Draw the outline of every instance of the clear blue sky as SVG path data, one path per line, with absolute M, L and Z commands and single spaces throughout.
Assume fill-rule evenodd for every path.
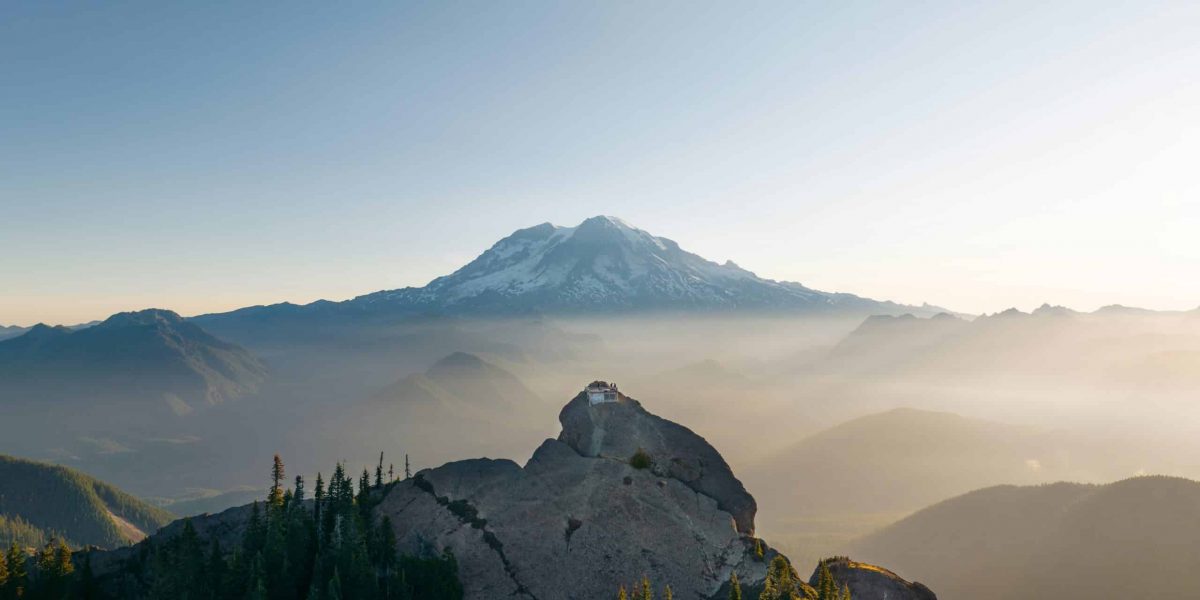
M 1112 302 L 1175 309 L 1200 306 L 1200 2 L 842 2 L 716 3 L 674 2 L 169 3 L 151 2 L 8 2 L 0 6 L 0 323 L 74 322 L 153 305 L 190 314 L 286 300 L 340 299 L 380 289 L 420 284 L 456 268 L 516 228 L 547 221 L 570 225 L 594 214 L 611 214 L 715 260 L 731 259 L 761 275 L 831 290 L 979 312 L 1051 302 L 1089 309 Z

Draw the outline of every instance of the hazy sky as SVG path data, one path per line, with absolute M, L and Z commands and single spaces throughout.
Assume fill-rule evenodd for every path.
M 908 303 L 930 302 L 973 313 L 1057 302 L 1085 310 L 1111 303 L 1190 309 L 1200 302 L 1200 3 L 1114 2 L 726 2 L 677 2 L 166 3 L 156 2 L 8 2 L 0 5 L 0 323 L 75 322 L 154 305 L 189 314 L 285 300 L 341 299 L 380 289 L 420 285 L 465 263 L 511 230 L 545 221 L 571 225 L 593 214 L 611 214 L 717 261 L 731 259 L 763 276 Z

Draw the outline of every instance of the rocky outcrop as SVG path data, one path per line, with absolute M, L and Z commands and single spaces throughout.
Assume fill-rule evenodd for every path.
M 716 501 L 719 508 L 733 516 L 738 531 L 746 535 L 753 535 L 757 504 L 719 453 L 702 437 L 683 426 L 649 413 L 634 399 L 621 395 L 618 402 L 591 405 L 585 394 L 580 394 L 565 406 L 559 415 L 562 431 L 558 439 L 583 456 L 627 461 L 639 450 L 645 451 L 652 463 L 650 470 L 658 476 L 673 479 Z
M 753 536 L 755 503 L 716 450 L 689 429 L 655 416 L 630 397 L 592 407 L 583 394 L 570 402 L 560 413 L 563 429 L 558 439 L 546 439 L 523 467 L 510 460 L 475 459 L 452 462 L 372 491 L 378 500 L 372 516 L 376 523 L 390 522 L 400 554 L 428 556 L 450 551 L 455 556 L 466 599 L 575 600 L 614 597 L 618 587 L 649 578 L 657 588 L 671 586 L 676 597 L 696 600 L 726 598 L 731 575 L 736 572 L 746 597 L 756 597 L 768 580 L 768 565 L 775 564 L 771 581 L 786 581 L 796 595 L 814 596 L 785 558 Z M 839 583 L 849 583 L 856 600 L 936 600 L 923 586 L 908 583 L 882 569 L 851 563 L 832 566 Z M 192 519 L 201 538 L 218 538 L 223 548 L 236 548 L 252 509 L 243 507 Z M 92 562 L 99 577 L 112 576 L 123 563 L 146 554 L 146 543 L 119 552 L 101 553 Z M 160 540 L 179 534 L 181 525 L 173 524 L 151 538 Z M 639 449 L 651 457 L 647 465 L 628 459 Z
M 853 561 L 843 557 L 825 562 L 839 589 L 848 585 L 853 599 L 902 600 L 937 600 L 936 596 L 929 588 L 918 582 L 908 582 L 889 570 L 873 565 Z M 809 585 L 817 586 L 820 569 L 819 565 L 810 578 Z
M 719 507 L 717 500 L 672 477 L 633 468 L 624 461 L 582 455 L 569 445 L 558 440 L 546 440 L 523 468 L 510 461 L 481 459 L 456 462 L 418 473 L 413 480 L 394 487 L 377 509 L 377 515 L 390 517 L 402 552 L 427 554 L 449 548 L 458 559 L 467 598 L 515 597 L 539 600 L 610 597 L 620 583 L 633 583 L 645 575 L 660 585 L 671 585 L 678 597 L 712 598 L 735 570 L 749 585 L 764 579 L 766 563 L 755 557 L 753 538 L 736 531 L 731 515 Z

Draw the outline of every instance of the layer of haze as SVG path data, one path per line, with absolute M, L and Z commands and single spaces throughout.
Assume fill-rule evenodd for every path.
M 829 3 L 788 2 L 697 6 L 693 3 L 363 3 L 351 7 L 319 3 L 6 3 L 0 14 L 0 323 L 79 322 L 134 308 L 160 306 L 191 314 L 286 300 L 340 299 L 384 288 L 418 285 L 453 270 L 514 229 L 546 221 L 569 225 L 593 214 L 612 214 L 714 260 L 732 259 L 764 276 L 909 303 L 926 301 L 973 313 L 1054 302 L 1088 310 L 1110 302 L 1176 310 L 1200 304 L 1197 183 L 1193 160 L 1200 152 L 1200 5 L 1185 2 Z

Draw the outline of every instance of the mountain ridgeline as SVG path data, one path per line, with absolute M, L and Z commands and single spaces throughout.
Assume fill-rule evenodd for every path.
M 75 545 L 89 545 L 112 548 L 137 542 L 172 520 L 172 515 L 114 487 L 70 468 L 0 455 L 0 544 L 4 549 L 13 543 L 26 547 L 44 546 L 52 538 L 59 538 Z
M 1172 477 L 1146 476 L 1104 485 L 1061 483 L 1027 487 L 999 486 L 979 490 L 933 505 L 853 544 L 855 554 L 919 575 L 947 597 L 998 600 L 1016 597 L 1085 600 L 1100 598 L 1140 598 L 1187 599 L 1200 597 L 1200 574 L 1194 549 L 1200 537 L 1200 482 Z
M 65 327 L 35 326 L 20 336 L 0 341 L 0 396 L 8 400 L 67 401 L 105 397 L 136 404 L 144 409 L 185 414 L 255 392 L 266 375 L 265 367 L 259 360 L 240 347 L 218 339 L 171 311 L 152 309 L 137 312 L 119 313 L 96 325 L 76 330 Z

